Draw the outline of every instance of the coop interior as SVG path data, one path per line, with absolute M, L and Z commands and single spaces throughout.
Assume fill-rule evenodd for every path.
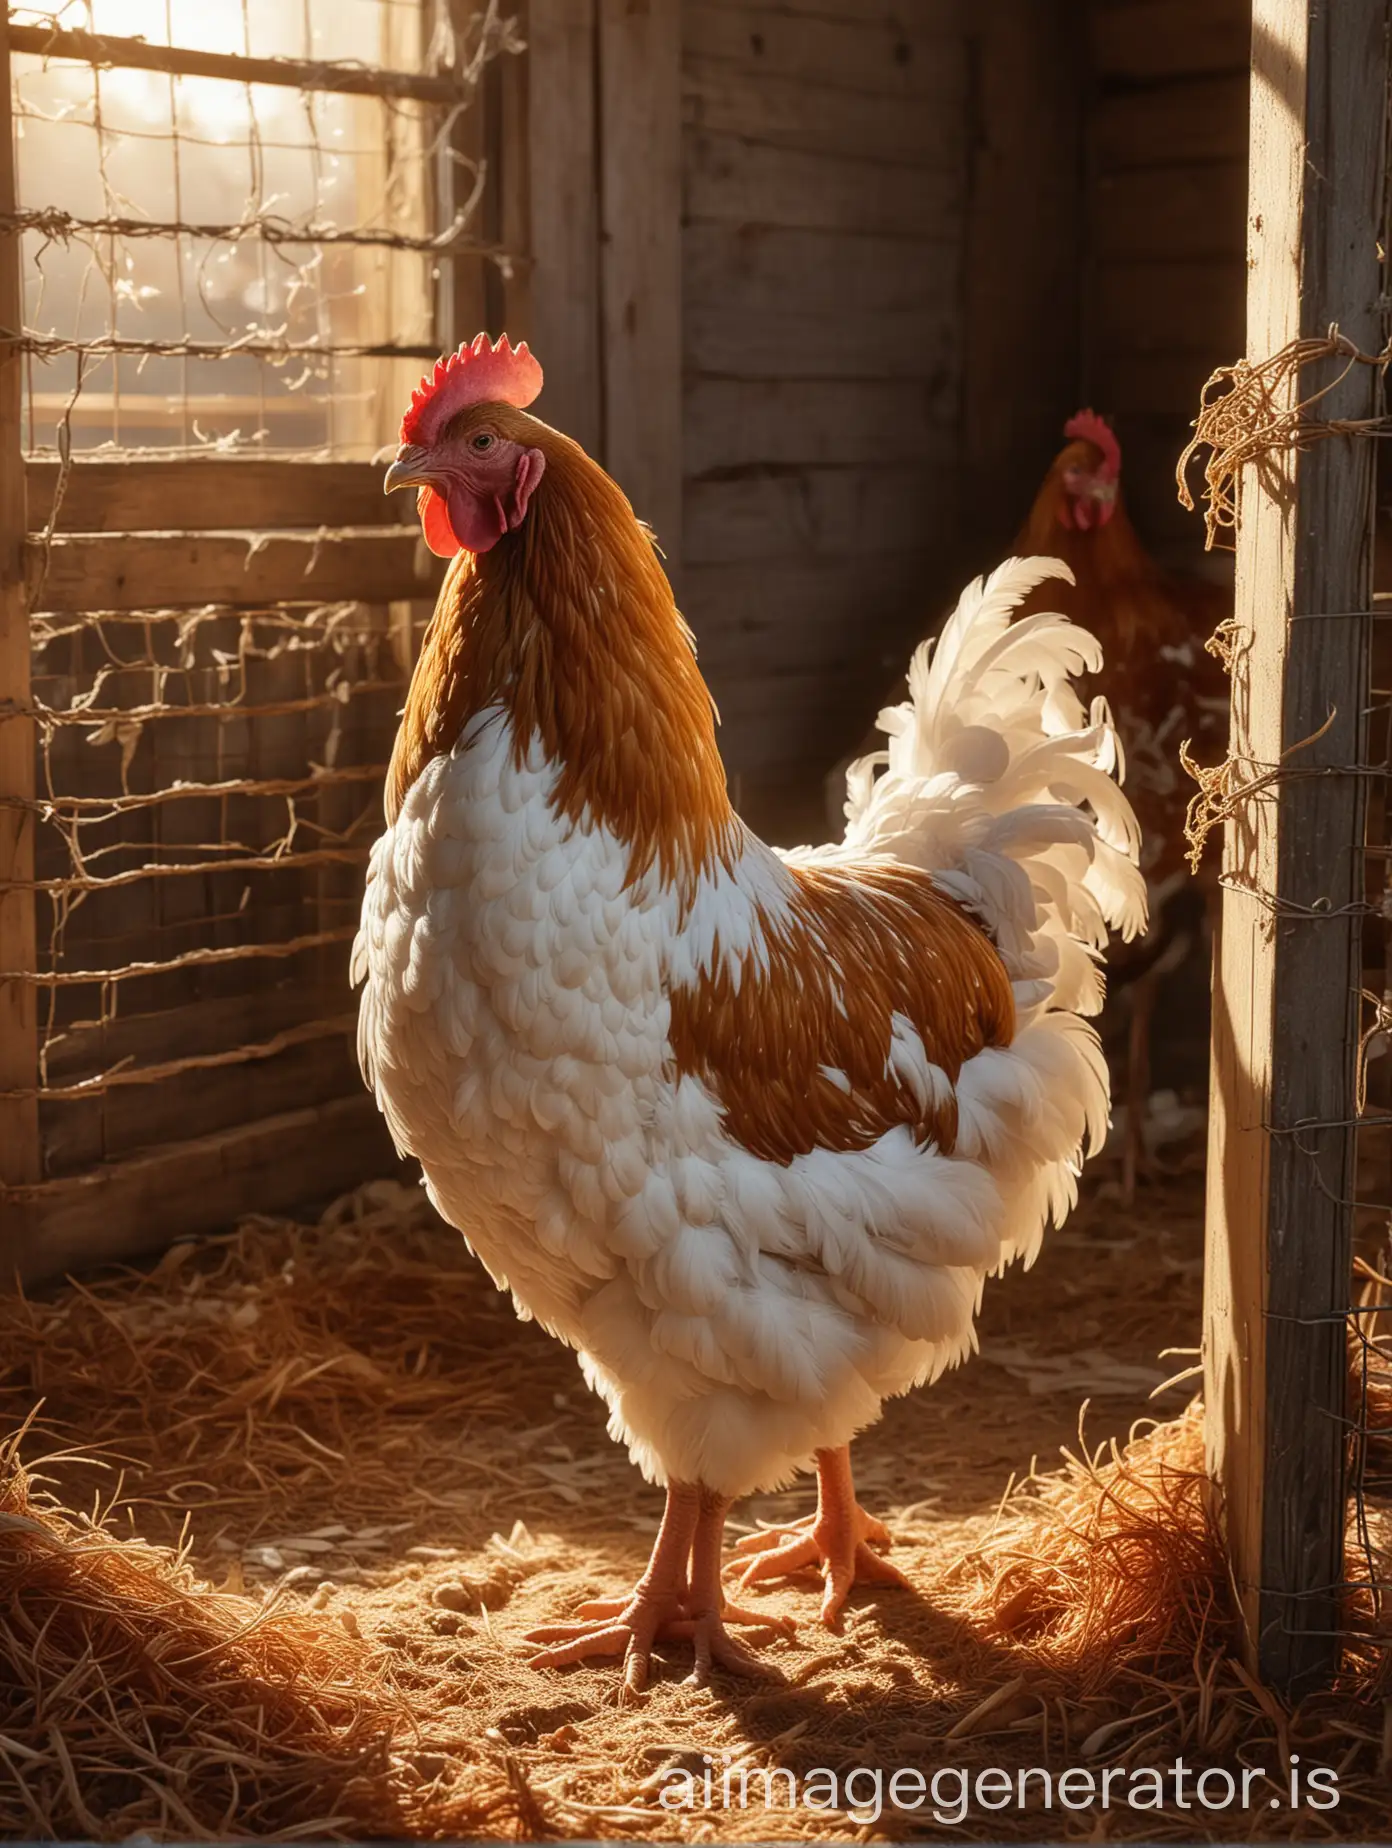
M 856 1441 L 861 1499 L 888 1522 L 910 1589 L 857 1591 L 839 1634 L 820 1629 L 808 1583 L 759 1590 L 769 1681 L 691 1688 L 676 1644 L 641 1702 L 619 1700 L 609 1668 L 533 1669 L 521 1633 L 637 1576 L 662 1505 L 607 1434 L 571 1354 L 515 1316 L 400 1162 L 357 1069 L 348 958 L 399 708 L 441 576 L 405 497 L 380 492 L 404 403 L 436 356 L 482 328 L 531 340 L 548 374 L 538 411 L 604 461 L 655 529 L 721 716 L 721 748 L 739 811 L 779 845 L 832 836 L 847 764 L 965 580 L 1009 554 L 1074 413 L 1091 406 L 1114 424 L 1128 516 L 1157 566 L 1231 600 L 1233 558 L 1177 500 L 1175 472 L 1209 374 L 1244 353 L 1251 19 L 1245 0 L 657 0 L 640 12 L 613 0 L 299 0 L 91 0 L 8 12 L 0 320 L 24 331 L 4 348 L 0 525 L 22 567 L 0 613 L 0 1241 L 4 1474 L 0 1487 L 0 1821 L 7 1835 L 88 1839 L 888 1836 L 951 1831 L 895 1812 L 663 1808 L 674 1768 L 1147 1763 L 1182 1749 L 1217 1763 L 1300 1750 L 1340 1768 L 1344 1839 L 1387 1835 L 1381 1648 L 1359 1636 L 1334 1687 L 1288 1709 L 1243 1666 L 1205 1479 L 1196 1379 L 1203 1316 L 1210 911 L 1196 901 L 1161 968 L 1118 977 L 1103 1023 L 1118 1123 L 1036 1266 L 988 1285 L 975 1356 Z M 1358 1365 L 1378 1391 L 1386 1156 L 1369 1136 L 1360 1167 Z M 1370 852 L 1362 1055 L 1369 1110 L 1384 1109 L 1383 853 Z M 1292 1831 L 1292 1818 L 1113 1814 L 1108 1832 L 1157 1840 Z M 1377 1440 L 1364 1433 L 1356 1531 L 1375 1584 L 1382 1567 Z M 1034 1840 L 1081 1832 L 1079 1817 L 1034 1803 L 977 1831 Z M 736 1507 L 732 1535 L 812 1509 L 806 1482 Z M 1188 801 L 1176 738 L 1162 738 L 1164 801 Z M 1375 623 L 1374 702 L 1392 669 Z M 1137 987 L 1149 1027 L 1138 1081 Z

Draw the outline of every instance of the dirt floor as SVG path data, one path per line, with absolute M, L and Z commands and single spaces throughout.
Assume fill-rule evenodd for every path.
M 151 1272 L 91 1280 L 0 1310 L 0 1425 L 15 1431 L 0 1515 L 0 1833 L 183 1837 L 565 1836 L 764 1840 L 796 1836 L 1060 1839 L 1359 1838 L 1392 1837 L 1383 1702 L 1368 1680 L 1291 1718 L 1235 1668 L 1221 1570 L 1203 1512 L 1192 1378 L 1150 1395 L 1195 1363 L 1201 1307 L 1201 1175 L 1191 1165 L 1123 1211 L 1105 1169 L 1034 1269 L 988 1287 L 978 1358 L 931 1389 L 894 1404 L 854 1448 L 862 1502 L 888 1519 L 913 1590 L 857 1592 L 840 1636 L 820 1627 L 812 1583 L 745 1597 L 797 1625 L 795 1638 L 752 1632 L 777 1679 L 688 1687 L 689 1648 L 668 1648 L 646 1697 L 624 1701 L 611 1666 L 544 1672 L 529 1667 L 522 1632 L 629 1585 L 642 1567 L 661 1505 L 611 1440 L 570 1354 L 514 1317 L 452 1235 L 394 1183 L 344 1202 L 317 1228 L 255 1223 L 231 1238 L 172 1249 Z M 1264 1767 L 1250 1808 L 1066 1806 L 1037 1780 L 1024 1807 L 957 1809 L 949 1778 L 937 1819 L 895 1770 L 1109 1768 L 1168 1767 L 1181 1750 L 1193 1766 Z M 1148 1417 L 1176 1420 L 1121 1468 L 1059 1467 L 1061 1446 L 1080 1458 L 1080 1413 L 1089 1453 Z M 1342 1774 L 1340 1809 L 1289 1804 L 1284 1766 L 1298 1751 Z M 737 1507 L 731 1533 L 811 1509 L 811 1485 Z

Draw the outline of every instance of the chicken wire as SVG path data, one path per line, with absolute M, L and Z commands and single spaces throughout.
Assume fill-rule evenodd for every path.
M 412 74 L 440 68 L 457 77 L 460 100 L 452 104 L 59 61 L 20 51 L 11 58 L 24 262 L 28 448 L 185 453 L 193 449 L 370 457 L 389 432 L 392 414 L 436 348 L 436 278 L 443 260 L 469 253 L 507 258 L 471 233 L 482 188 L 483 166 L 454 145 L 486 60 L 516 40 L 495 7 L 454 21 L 413 0 L 86 0 L 51 13 L 20 9 L 13 22 L 276 61 L 303 60 Z
M 206 1133 L 340 1094 L 349 1082 L 346 950 L 421 606 L 318 599 L 296 580 L 341 538 L 328 505 L 275 598 L 120 610 L 79 608 L 47 588 L 76 463 L 265 458 L 367 462 L 390 440 L 401 403 L 448 336 L 461 267 L 511 269 L 509 252 L 479 233 L 488 179 L 469 120 L 488 63 L 521 43 L 493 0 L 483 10 L 407 0 L 84 0 L 83 5 L 11 13 L 11 81 L 22 255 L 25 455 L 57 465 L 54 504 L 30 509 L 32 696 L 0 716 L 35 723 L 37 966 L 3 973 L 40 991 L 36 1084 L 8 1097 L 38 1097 L 44 1179 L 68 1177 L 157 1141 Z M 123 66 L 135 39 L 150 47 L 227 54 L 306 82 L 256 82 Z M 102 35 L 83 60 L 55 32 Z M 240 534 L 249 566 L 268 535 Z
M 1363 980 L 1360 992 L 1360 1033 L 1357 1051 L 1357 1160 L 1355 1170 L 1355 1250 L 1351 1300 L 1347 1322 L 1350 1365 L 1348 1421 L 1351 1555 L 1360 1563 L 1349 1575 L 1350 1625 L 1386 1640 L 1388 1619 L 1392 1616 L 1392 610 L 1375 594 L 1371 647 L 1367 774 L 1369 791 L 1364 886 Z M 1310 1144 L 1312 1161 L 1319 1155 L 1318 1124 Z

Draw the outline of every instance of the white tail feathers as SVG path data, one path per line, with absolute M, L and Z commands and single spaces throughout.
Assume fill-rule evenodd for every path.
M 1097 698 L 1086 712 L 1071 682 L 1076 674 L 1101 668 L 1102 650 L 1094 637 L 1059 614 L 1043 613 L 1012 622 L 1013 613 L 1036 586 L 1052 578 L 1074 581 L 1062 561 L 1013 558 L 967 587 L 939 637 L 917 649 L 909 671 L 909 700 L 878 715 L 888 747 L 856 762 L 848 770 L 847 830 L 840 854 L 886 854 L 921 866 L 990 929 L 1015 985 L 1018 1011 L 1026 1017 L 1059 1010 L 1088 1014 L 1099 1010 L 1104 992 L 1097 960 L 1111 929 L 1131 939 L 1146 926 L 1146 892 L 1138 866 L 1139 830 L 1119 783 L 1123 758 L 1105 701 Z

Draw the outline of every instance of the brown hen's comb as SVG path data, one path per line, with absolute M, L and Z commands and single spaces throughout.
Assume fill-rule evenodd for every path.
M 1089 408 L 1080 411 L 1065 424 L 1063 433 L 1066 438 L 1092 442 L 1102 453 L 1103 460 L 1098 472 L 1104 479 L 1113 480 L 1120 476 L 1121 464 L 1121 450 L 1115 434 L 1105 419 Z
M 434 369 L 414 391 L 400 428 L 400 443 L 431 445 L 451 418 L 469 406 L 484 402 L 505 403 L 521 409 L 531 404 L 542 390 L 543 371 L 524 341 L 513 349 L 505 333 L 492 345 L 486 333 L 480 333 L 472 343 L 464 342 L 457 351 L 439 359 Z

